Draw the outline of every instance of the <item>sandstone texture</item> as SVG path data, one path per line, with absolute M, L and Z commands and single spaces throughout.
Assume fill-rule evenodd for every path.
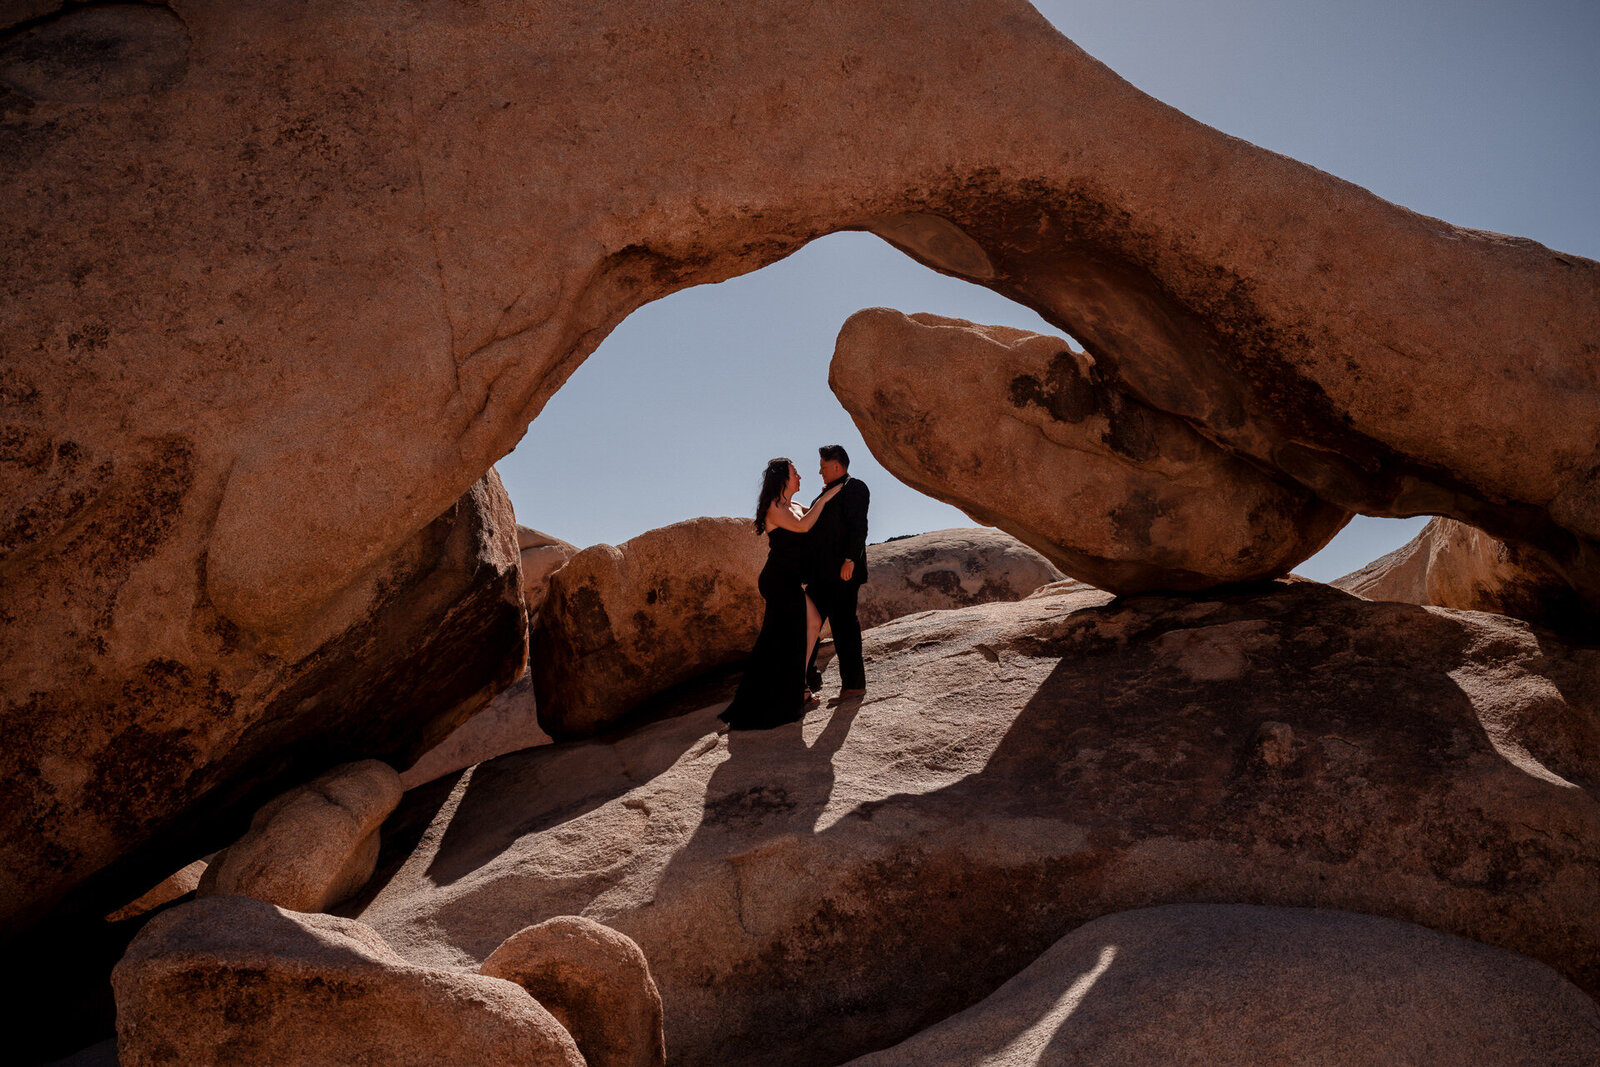
M 191 902 L 155 918 L 135 939 L 111 976 L 117 1002 L 118 1058 L 122 1067 L 169 1067 L 173 1064 L 226 1064 L 230 1067 L 310 1067 L 334 1062 L 425 1066 L 453 1063 L 503 1067 L 584 1067 L 570 1034 L 517 985 L 492 977 L 416 967 L 399 957 L 368 926 L 333 916 L 300 914 L 246 897 L 218 897 Z
M 1361 569 L 1334 581 L 1334 585 L 1373 600 L 1390 600 L 1499 613 L 1526 619 L 1590 641 L 1600 636 L 1600 615 L 1591 611 L 1580 595 L 1537 554 L 1496 539 L 1464 522 L 1436 517 L 1410 542 Z
M 576 546 L 547 534 L 519 525 L 517 529 L 524 597 L 530 619 L 535 618 L 547 595 L 550 576 L 580 550 Z
M 526 631 L 512 506 L 493 471 L 344 594 L 348 618 L 334 620 L 298 652 L 246 635 L 220 615 L 203 595 L 163 576 L 176 558 L 161 538 L 200 536 L 207 519 L 181 502 L 195 468 L 181 448 L 144 469 L 145 483 L 102 492 L 73 526 L 62 557 L 0 560 L 0 703 L 0 935 L 45 912 L 104 914 L 168 873 L 238 837 L 255 808 L 342 762 L 376 757 L 406 767 L 513 680 L 526 662 Z M 47 645 L 30 622 L 59 616 L 65 604 L 72 615 L 69 631 Z M 329 486 L 325 498 L 331 508 L 346 487 Z M 0 376 L 16 365 L 0 359 Z M 280 560 L 280 546 L 261 547 Z
M 1210 442 L 1182 418 L 1151 408 L 1121 389 L 1093 358 L 1057 337 L 925 314 L 907 315 L 881 307 L 856 313 L 842 327 L 830 371 L 830 384 L 878 460 L 901 480 L 1013 534 L 1074 578 L 1117 593 L 1199 589 L 1280 576 L 1322 547 L 1348 520 L 1349 514 L 1281 475 L 1275 477 Z
M 273 800 L 254 815 L 249 832 L 213 858 L 198 886 L 201 897 L 218 894 L 251 896 L 293 912 L 321 912 L 359 890 L 373 874 L 379 851 L 379 828 L 400 800 L 403 791 L 400 776 L 382 761 L 371 760 L 340 767 Z
M 990 529 L 946 529 L 867 546 L 868 581 L 860 588 L 857 616 L 865 629 L 907 614 L 1021 599 L 1040 587 L 1063 577 L 1048 560 L 1004 532 Z
M 902 617 L 866 633 L 867 699 L 813 710 L 802 723 L 764 732 L 716 734 L 718 704 L 607 739 L 512 753 L 410 793 L 386 826 L 386 858 L 363 896 L 345 908 L 419 965 L 472 967 L 529 922 L 578 913 L 624 933 L 643 949 L 664 1002 L 666 1045 L 682 1064 L 806 1064 L 843 1061 L 906 1039 L 982 999 L 1077 926 L 1106 914 L 1168 903 L 1245 903 L 1355 911 L 1423 925 L 1540 960 L 1593 997 L 1600 987 L 1600 655 L 1503 616 L 1368 601 L 1314 582 L 1277 582 L 1262 591 L 1197 598 L 1119 597 L 1067 583 L 1023 600 Z
M 377 756 L 402 766 L 438 738 L 428 727 L 495 673 L 487 669 L 430 699 L 439 665 L 485 664 L 514 643 L 508 571 L 456 570 L 440 547 L 467 516 L 442 521 L 614 325 L 645 301 L 759 268 L 834 230 L 869 229 L 925 264 L 1016 298 L 1083 341 L 1110 385 L 1342 509 L 1373 514 L 1445 514 L 1548 555 L 1556 571 L 1595 600 L 1600 519 L 1600 265 L 1515 238 L 1463 229 L 1408 211 L 1314 168 L 1227 136 L 1143 94 L 1072 44 L 1023 0 L 843 0 L 828 7 L 677 0 L 570 8 L 512 1 L 288 4 L 259 0 L 84 6 L 22 0 L 0 35 L 0 323 L 0 587 L 5 805 L 0 921 L 13 928 L 126 856 L 113 900 L 191 859 L 176 848 L 141 859 L 151 842 L 180 839 L 199 809 L 238 813 L 272 790 L 344 760 Z M 409 681 L 405 714 L 359 662 L 394 672 L 422 636 L 470 632 L 440 619 L 479 611 L 496 622 Z M 331 752 L 307 740 L 325 730 L 343 741 Z
M 481 974 L 507 979 L 523 987 L 562 1024 L 572 1036 L 588 1067 L 661 1067 L 665 1062 L 661 1000 L 642 950 L 629 938 L 599 923 L 577 916 L 560 916 L 522 930 L 505 941 L 480 967 Z
M 726 517 L 692 519 L 638 535 L 618 546 L 596 545 L 581 551 L 551 577 L 549 593 L 532 637 L 530 664 L 541 727 L 557 740 L 590 736 L 619 722 L 644 700 L 708 670 L 740 660 L 749 654 L 760 628 L 764 604 L 756 582 L 767 557 L 767 540 L 755 532 L 750 520 Z
M 518 680 L 401 774 L 401 785 L 408 789 L 502 754 L 551 743 L 552 739 L 539 725 L 531 674 L 525 673 Z
M 1591 1067 L 1600 1048 L 1600 1008 L 1550 968 L 1524 957 L 1396 920 L 1321 910 L 1217 905 L 1172 905 L 1105 916 L 1075 930 L 988 998 L 894 1048 L 851 1061 L 857 1067 L 1100 1067 L 1186 1063 L 1233 1067 L 1284 1064 L 1330 1067 L 1391 1067 L 1395 1064 Z

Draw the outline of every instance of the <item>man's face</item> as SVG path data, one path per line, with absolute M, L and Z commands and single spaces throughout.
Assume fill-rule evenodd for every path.
M 830 483 L 845 476 L 846 470 L 842 464 L 835 460 L 823 459 L 820 464 L 819 472 L 822 480 L 825 484 Z

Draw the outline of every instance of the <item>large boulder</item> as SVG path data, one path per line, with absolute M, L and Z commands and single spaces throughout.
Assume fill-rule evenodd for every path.
M 376 1063 L 430 1067 L 444 1062 L 501 1067 L 583 1067 L 584 1061 L 566 1030 L 523 989 L 500 978 L 410 965 L 362 923 L 331 916 L 299 914 L 247 897 L 218 897 L 191 902 L 158 916 L 136 937 L 111 976 L 117 1003 L 118 1062 L 124 1067 L 169 1067 L 173 1064 L 226 1064 L 230 1067 L 315 1067 L 331 1063 Z
M 1121 388 L 1092 357 L 1057 337 L 924 314 L 908 315 L 880 307 L 855 313 L 839 332 L 829 382 L 877 459 L 901 480 L 1019 538 L 1075 578 L 1118 593 L 1200 589 L 1280 576 L 1322 547 L 1348 521 L 1348 513 L 1280 475 L 1274 476 L 1211 443 L 1184 420 L 1146 405 Z
M 369 760 L 336 768 L 307 784 L 288 791 L 258 810 L 246 835 L 214 856 L 198 886 L 200 896 L 219 894 L 250 896 L 296 912 L 320 912 L 356 893 L 372 875 L 379 853 L 379 827 L 399 802 L 403 791 L 399 774 L 382 761 Z
M 1161 1067 L 1176 1063 L 1245 1067 L 1267 1064 L 1381 1067 L 1397 1064 L 1592 1067 L 1600 1050 L 1600 1010 L 1591 999 L 1548 967 L 1516 954 L 1394 920 L 1332 911 L 1241 906 L 1172 905 L 1105 916 L 1076 929 L 988 998 L 891 1049 L 851 1061 L 853 1067 Z
M 1496 539 L 1471 525 L 1439 516 L 1430 521 L 1409 543 L 1330 584 L 1373 600 L 1390 600 L 1499 613 L 1537 622 L 1576 637 L 1591 639 L 1600 632 L 1600 614 L 1592 612 L 1581 596 L 1537 554 Z
M 719 703 L 612 738 L 513 753 L 409 794 L 385 828 L 391 854 L 353 914 L 377 929 L 406 957 L 430 966 L 480 961 L 528 922 L 579 913 L 623 932 L 643 948 L 664 1002 L 667 1046 L 682 1064 L 838 1062 L 909 1037 L 987 995 L 1079 924 L 1115 912 L 1171 902 L 1251 903 L 1357 911 L 1417 923 L 1541 960 L 1594 997 L 1600 983 L 1600 655 L 1501 616 L 1367 601 L 1317 583 L 1287 582 L 1213 599 L 1126 597 L 1070 586 L 1023 600 L 904 617 L 866 632 L 869 697 L 768 732 L 717 734 Z
M 203 597 L 165 573 L 184 550 L 162 544 L 162 530 L 200 537 L 202 521 L 183 500 L 197 469 L 181 449 L 147 469 L 148 480 L 103 494 L 61 555 L 4 571 L 0 671 L 0 787 L 0 932 L 11 931 L 55 906 L 65 913 L 105 914 L 170 872 L 238 837 L 260 805 L 338 764 L 372 757 L 406 767 L 513 681 L 525 663 L 527 634 L 512 508 L 494 471 L 343 594 L 342 607 L 302 648 L 277 645 L 235 628 Z M 71 608 L 70 631 L 47 644 L 28 619 L 58 617 L 63 604 Z M 120 531 L 114 551 L 95 539 L 110 528 Z M 59 568 L 70 562 L 77 576 L 66 581 Z M 281 547 L 261 546 L 278 559 Z
M 551 743 L 552 739 L 538 724 L 537 703 L 530 673 L 524 673 L 516 682 L 496 696 L 489 704 L 422 756 L 400 776 L 402 787 L 408 789 L 505 753 Z
M 761 625 L 764 603 L 756 583 L 767 556 L 767 541 L 755 532 L 749 518 L 695 518 L 641 534 L 618 546 L 596 545 L 579 552 L 551 577 L 549 593 L 533 636 L 530 664 L 541 727 L 556 739 L 590 736 L 618 722 L 644 700 L 704 672 L 748 656 Z
M 480 973 L 511 980 L 524 988 L 570 1032 L 589 1067 L 660 1067 L 665 1061 L 661 1000 L 642 951 L 631 939 L 597 922 L 578 916 L 560 916 L 524 929 L 501 944 L 480 966 Z
M 196 810 L 200 795 L 217 811 L 261 776 L 291 782 L 346 758 L 400 756 L 447 700 L 423 699 L 396 716 L 358 713 L 372 677 L 354 661 L 392 665 L 425 634 L 464 634 L 422 590 L 448 513 L 618 321 L 647 300 L 756 269 L 833 230 L 870 229 L 925 264 L 1010 295 L 1082 339 L 1113 386 L 1342 508 L 1377 514 L 1444 513 L 1538 550 L 1593 599 L 1600 584 L 1600 388 L 1592 369 L 1600 322 L 1600 264 L 1415 214 L 1314 168 L 1227 136 L 1141 93 L 1069 42 L 1023 0 L 844 0 L 829 7 L 673 0 L 568 7 L 515 1 L 285 4 L 269 0 L 96 5 L 31 0 L 6 7 L 0 35 L 0 247 L 3 423 L 0 427 L 0 707 L 6 843 L 0 919 L 12 928 Z M 306 735 L 335 724 L 351 745 L 312 759 Z M 130 874 L 129 885 L 162 876 L 189 857 L 166 855 Z M 426 624 L 394 644 L 373 636 L 392 619 Z M 458 648 L 430 668 L 478 661 Z
M 1043 585 L 1062 579 L 1061 573 L 1045 558 L 1004 532 L 990 529 L 945 529 L 889 541 L 867 547 L 868 581 L 859 589 L 858 618 L 865 629 L 907 614 L 969 606 L 981 603 L 1022 599 Z
M 519 525 L 517 531 L 525 602 L 530 618 L 535 618 L 547 595 L 550 576 L 580 550 L 576 546 L 547 534 Z

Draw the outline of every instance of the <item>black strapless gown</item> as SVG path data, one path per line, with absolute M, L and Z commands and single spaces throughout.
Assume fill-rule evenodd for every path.
M 769 555 L 757 582 L 766 603 L 762 627 L 733 700 L 719 717 L 736 729 L 761 729 L 799 720 L 804 714 L 806 613 L 803 583 L 806 568 L 805 547 L 806 535 L 778 528 L 769 530 Z

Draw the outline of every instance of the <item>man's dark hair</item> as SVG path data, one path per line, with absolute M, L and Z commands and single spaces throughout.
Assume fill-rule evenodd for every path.
M 849 461 L 848 453 L 842 445 L 826 445 L 819 448 L 820 458 L 825 461 L 836 461 L 848 471 Z

